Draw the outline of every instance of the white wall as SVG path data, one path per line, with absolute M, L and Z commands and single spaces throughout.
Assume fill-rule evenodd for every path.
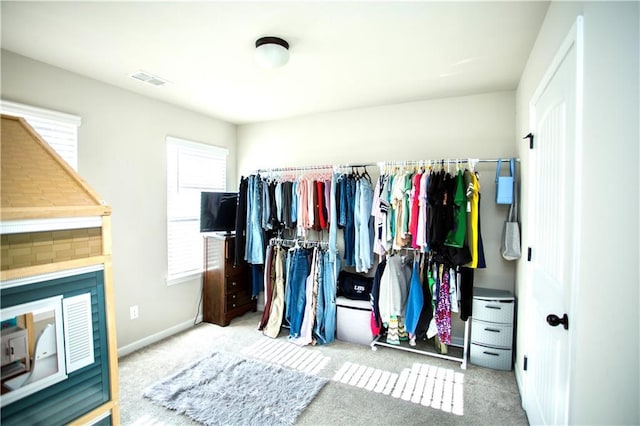
M 260 168 L 291 166 L 359 164 L 384 161 L 421 160 L 455 158 L 494 158 L 515 156 L 515 92 L 499 92 L 472 96 L 441 99 L 321 114 L 286 120 L 245 125 L 238 127 L 238 172 L 246 175 Z M 514 290 L 514 264 L 503 260 L 499 255 L 500 237 L 507 207 L 495 205 L 495 164 L 480 164 L 482 203 L 481 215 L 483 240 L 489 268 L 477 271 L 475 285 Z M 372 166 L 370 173 L 378 169 Z
M 639 183 L 638 171 L 639 149 L 639 88 L 640 16 L 637 2 L 553 2 L 550 7 L 522 77 L 517 93 L 518 135 L 528 134 L 528 102 L 561 43 L 578 15 L 584 15 L 585 48 L 584 53 L 584 127 L 582 177 L 583 197 L 581 211 L 582 246 L 579 257 L 579 280 L 577 284 L 577 306 L 571 322 L 576 337 L 572 363 L 569 423 L 574 424 L 640 424 L 639 296 L 639 211 L 638 207 Z M 520 261 L 517 278 L 521 306 L 526 306 L 525 265 Z M 522 183 L 523 205 L 523 222 L 527 221 L 528 182 L 524 173 Z M 516 372 L 520 382 L 527 379 L 519 355 Z M 527 324 L 526 310 L 521 310 L 518 320 L 521 331 Z M 518 334 L 518 347 L 526 347 L 526 335 Z M 526 150 L 522 147 L 520 155 L 526 168 Z
M 112 207 L 113 272 L 114 279 L 118 346 L 122 348 L 172 328 L 192 324 L 197 314 L 200 295 L 200 279 L 169 287 L 164 283 L 167 270 L 166 251 L 166 160 L 165 136 L 170 135 L 229 148 L 229 166 L 227 178 L 232 189 L 237 179 L 236 171 L 235 126 L 224 122 L 191 112 L 62 70 L 3 50 L 2 55 L 2 98 L 8 100 L 78 115 L 83 119 L 79 132 L 79 172 L 88 182 Z M 140 318 L 129 320 L 129 306 L 139 305 Z

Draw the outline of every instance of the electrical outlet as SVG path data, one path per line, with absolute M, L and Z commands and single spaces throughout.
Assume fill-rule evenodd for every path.
M 138 306 L 139 305 L 134 305 L 130 307 L 130 319 L 132 320 L 137 319 L 139 315 Z

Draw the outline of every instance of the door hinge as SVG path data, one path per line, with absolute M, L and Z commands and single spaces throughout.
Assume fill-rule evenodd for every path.
M 529 139 L 529 148 L 532 149 L 533 149 L 534 145 L 534 136 L 531 132 L 524 137 L 522 138 L 525 139 Z
M 532 258 L 532 249 L 533 248 L 529 247 L 527 249 L 527 261 L 529 261 L 530 262 Z
M 528 365 L 528 357 L 526 356 L 524 356 L 523 369 L 525 371 L 527 371 Z

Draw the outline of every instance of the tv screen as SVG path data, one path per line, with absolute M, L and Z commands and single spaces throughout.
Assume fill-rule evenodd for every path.
M 238 192 L 201 192 L 201 199 L 200 232 L 224 232 L 229 233 L 235 231 L 235 226 Z

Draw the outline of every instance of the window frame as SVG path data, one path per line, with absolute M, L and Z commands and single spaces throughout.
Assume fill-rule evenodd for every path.
M 20 103 L 9 101 L 2 99 L 0 102 L 0 113 L 24 118 L 34 129 L 69 165 L 73 170 L 78 171 L 78 138 L 78 130 L 81 125 L 81 117 L 75 115 L 42 108 Z M 52 129 L 55 134 L 67 134 L 67 138 L 56 138 L 56 140 L 47 140 L 48 129 Z
M 166 284 L 170 286 L 189 281 L 200 277 L 203 271 L 203 241 L 199 244 L 198 248 L 194 248 L 195 253 L 191 253 L 194 257 L 190 260 L 194 267 L 189 269 L 173 270 L 176 265 L 172 265 L 172 249 L 177 250 L 174 246 L 178 246 L 183 237 L 174 241 L 171 236 L 172 232 L 171 224 L 189 222 L 191 227 L 197 223 L 197 235 L 201 238 L 199 231 L 200 208 L 199 201 L 201 191 L 226 191 L 226 177 L 228 165 L 228 156 L 229 152 L 227 148 L 171 136 L 166 136 L 166 180 L 166 215 L 167 245 L 166 249 L 167 261 Z M 207 162 L 206 158 L 217 164 L 222 163 L 223 169 L 218 171 L 212 176 L 196 182 L 192 179 L 204 178 L 202 174 L 193 175 L 186 177 L 180 173 L 181 155 L 185 156 L 198 157 L 200 153 L 202 161 Z M 194 196 L 198 200 L 197 209 L 187 215 L 183 211 L 179 214 L 171 210 L 173 201 L 172 196 L 177 200 L 180 190 L 190 191 L 181 198 L 192 197 L 189 201 L 195 202 Z M 196 233 L 188 235 L 184 240 L 191 238 L 196 241 Z M 220 180 L 217 182 L 211 182 L 216 179 Z M 185 182 L 182 187 L 180 182 Z M 193 167 L 188 170 L 193 171 Z

